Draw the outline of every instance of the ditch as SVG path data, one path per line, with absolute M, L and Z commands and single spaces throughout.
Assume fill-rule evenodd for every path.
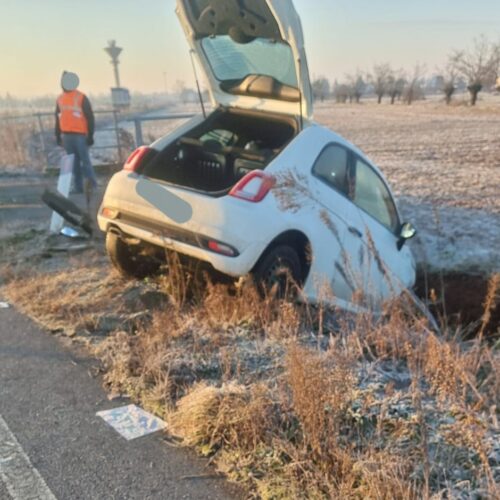
M 441 274 L 435 273 L 426 275 L 421 272 L 417 278 L 416 292 L 419 297 L 428 303 L 432 312 L 442 323 L 445 318 L 447 324 L 452 328 L 470 324 L 467 335 L 472 336 L 478 333 L 480 329 L 485 308 L 485 302 L 488 292 L 490 279 L 483 276 L 457 272 Z M 498 301 L 499 290 L 497 290 L 497 307 L 491 310 L 491 317 L 484 331 L 488 336 L 500 337 L 500 308 Z

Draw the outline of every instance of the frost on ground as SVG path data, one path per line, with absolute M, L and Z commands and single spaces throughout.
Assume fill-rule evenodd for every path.
M 438 205 L 415 200 L 409 197 L 401 197 L 399 202 L 402 213 L 406 220 L 415 221 L 419 231 L 417 238 L 411 243 L 413 252 L 417 261 L 422 267 L 430 272 L 460 272 L 487 275 L 500 269 L 500 214 L 490 212 L 483 210 Z
M 500 480 L 500 410 L 500 347 L 479 340 L 461 341 L 455 330 L 437 336 L 410 303 L 402 302 L 387 309 L 387 320 L 375 323 L 371 317 L 343 318 L 339 313 L 335 327 L 326 320 L 325 311 L 295 304 L 264 301 L 246 284 L 231 289 L 224 285 L 204 284 L 186 295 L 188 275 L 177 272 L 143 282 L 124 281 L 112 272 L 100 248 L 80 255 L 49 257 L 40 234 L 24 255 L 22 242 L 16 242 L 2 274 L 5 284 L 0 294 L 58 336 L 88 347 L 101 359 L 105 383 L 112 394 L 123 394 L 167 421 L 173 443 L 194 446 L 230 478 L 244 484 L 260 498 L 426 498 L 495 498 Z M 499 300 L 500 274 L 491 284 L 490 306 Z
M 321 104 L 316 107 L 316 120 L 334 129 L 365 152 L 384 172 L 397 196 L 402 213 L 417 226 L 420 235 L 412 244 L 419 263 L 433 270 L 477 272 L 487 273 L 500 270 L 500 147 L 498 132 L 500 128 L 500 100 L 491 100 L 476 109 L 460 106 L 449 107 L 434 101 L 418 103 L 414 106 L 394 105 L 378 105 L 371 102 L 359 105 L 343 105 Z

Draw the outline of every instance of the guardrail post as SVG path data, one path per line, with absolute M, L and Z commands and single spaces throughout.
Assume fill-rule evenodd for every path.
M 142 123 L 140 119 L 136 118 L 134 121 L 135 129 L 135 133 L 136 147 L 139 147 L 144 145 L 143 135 L 142 130 Z
M 122 152 L 119 129 L 118 116 L 118 112 L 115 108 L 115 110 L 113 110 L 113 115 L 115 131 L 117 144 L 117 149 L 119 162 L 121 165 L 122 161 L 123 163 Z

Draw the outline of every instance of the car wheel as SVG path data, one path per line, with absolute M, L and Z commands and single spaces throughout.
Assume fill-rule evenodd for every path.
M 116 270 L 123 276 L 129 278 L 135 278 L 142 279 L 158 271 L 160 264 L 140 254 L 140 247 L 135 245 L 128 244 L 123 240 L 121 236 L 109 230 L 106 235 L 106 250 L 111 261 Z
M 260 292 L 265 295 L 277 298 L 288 298 L 296 296 L 298 287 L 302 286 L 301 279 L 302 273 L 300 259 L 297 253 L 292 247 L 285 245 L 280 245 L 270 250 L 261 260 L 257 265 L 253 273 L 254 278 L 258 286 Z

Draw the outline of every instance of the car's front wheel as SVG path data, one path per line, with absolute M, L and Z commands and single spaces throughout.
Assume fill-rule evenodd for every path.
M 112 231 L 108 231 L 106 235 L 106 249 L 111 262 L 117 271 L 124 277 L 142 279 L 158 271 L 160 265 L 149 257 L 141 254 L 141 249 L 140 245 L 133 245 L 128 243 L 118 234 Z
M 297 252 L 291 247 L 287 245 L 280 245 L 273 248 L 264 255 L 253 271 L 253 275 L 260 291 L 267 295 L 278 298 L 287 298 L 294 297 L 302 284 L 302 266 Z

